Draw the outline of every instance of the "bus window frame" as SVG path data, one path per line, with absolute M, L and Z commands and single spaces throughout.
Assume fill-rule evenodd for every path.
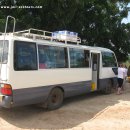
M 109 68 L 116 67 L 117 67 L 117 61 L 115 54 L 116 53 L 105 51 L 101 51 L 101 57 L 102 61 L 101 64 L 102 62 L 102 67 L 104 68 L 111 67 Z M 114 66 L 110 65 L 112 66 L 107 66 L 109 65 L 105 66 L 103 64 L 103 53 L 108 53 L 112 54 L 115 60 L 114 59 L 115 63 L 113 64 Z M 116 65 L 115 65 L 115 64 L 116 64 Z
M 69 47 L 68 49 L 69 59 L 69 68 L 74 69 L 72 68 L 76 69 L 89 68 L 91 67 L 91 61 L 90 50 L 88 49 L 79 48 L 75 47 L 77 48 L 73 47 Z M 70 49 L 74 49 L 81 50 L 84 52 L 84 60 L 86 60 L 85 57 L 86 59 L 85 54 L 86 54 L 85 51 L 87 52 L 88 50 L 89 54 L 88 52 L 89 56 L 89 61 L 88 59 L 89 63 L 88 66 L 80 67 L 71 67 L 71 60 L 70 53 Z
M 33 71 L 38 70 L 38 63 L 37 50 L 37 46 L 36 42 L 25 41 L 19 40 L 14 40 L 13 43 L 14 43 L 13 46 L 13 51 L 14 49 L 13 54 L 13 66 L 15 71 Z M 36 65 L 35 69 L 17 69 L 15 64 L 16 60 L 16 52 L 17 54 L 15 47 L 16 49 L 16 42 L 23 42 L 29 44 L 34 44 L 35 46 L 35 59 L 36 57 L 35 61 L 36 61 L 35 65 Z
M 69 68 L 69 64 L 68 51 L 68 47 L 64 46 L 51 45 L 45 44 L 37 44 L 37 51 L 38 55 L 37 53 L 38 61 L 38 68 L 39 70 L 50 69 L 64 69 Z M 41 68 L 39 67 L 40 63 L 39 56 L 39 46 L 45 46 L 57 48 L 62 48 L 65 50 L 63 51 L 67 53 L 63 53 L 66 55 L 64 55 L 65 57 L 64 58 L 66 66 L 67 67 L 52 67 L 48 68 L 50 67 L 46 68 Z

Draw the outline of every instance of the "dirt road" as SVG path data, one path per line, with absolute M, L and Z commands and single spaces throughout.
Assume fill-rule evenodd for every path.
M 6 109 L 0 108 L 0 130 L 19 130 L 32 129 L 30 130 L 39 129 L 52 129 L 50 130 L 57 129 L 82 130 L 130 130 L 130 84 L 126 83 L 126 89 L 122 95 L 117 95 L 113 93 L 109 95 L 104 95 L 97 93 L 93 93 L 82 96 L 75 97 L 68 99 L 65 100 L 63 105 L 60 109 L 52 111 L 46 111 L 42 109 L 35 106 L 29 106 L 10 109 Z

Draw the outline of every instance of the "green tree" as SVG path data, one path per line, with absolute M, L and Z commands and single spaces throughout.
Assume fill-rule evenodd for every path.
M 130 44 L 129 33 L 130 25 L 121 24 L 121 20 L 125 17 L 126 17 L 128 12 L 127 5 L 129 1 L 129 0 L 121 1 L 123 0 L 25 0 L 16 0 L 16 3 L 14 3 L 14 0 L 2 0 L 0 4 L 3 5 L 9 6 L 13 5 L 18 6 L 42 6 L 42 8 L 25 8 L 1 9 L 0 12 L 0 30 L 4 30 L 5 19 L 7 15 L 11 15 L 15 17 L 17 21 L 16 27 L 16 31 L 17 30 L 32 28 L 36 28 L 50 31 L 63 30 L 69 30 L 71 31 L 78 32 L 82 40 L 83 38 L 83 44 L 93 46 L 97 46 L 106 47 L 112 49 L 116 54 L 119 61 L 127 59 L 128 54 L 130 49 Z M 10 22 L 8 30 L 9 32 L 11 29 L 10 25 L 11 27 L 12 22 Z
M 117 1 L 113 2 L 107 0 L 107 1 L 100 0 L 96 0 L 92 2 L 89 2 L 91 3 L 85 5 L 85 8 L 87 8 L 87 10 L 83 9 L 84 11 L 84 15 L 86 19 L 84 19 L 84 28 L 82 32 L 83 37 L 86 39 L 86 44 L 91 45 L 106 47 L 112 49 L 116 54 L 119 61 L 124 60 L 126 59 L 130 49 L 129 44 L 129 39 L 128 34 L 129 36 L 129 31 L 128 26 L 124 26 L 121 22 L 122 18 L 127 16 L 127 13 L 128 11 L 126 7 L 127 3 L 118 3 L 117 5 Z M 125 31 L 126 29 L 127 31 L 127 32 Z M 125 49 L 128 48 L 127 50 Z

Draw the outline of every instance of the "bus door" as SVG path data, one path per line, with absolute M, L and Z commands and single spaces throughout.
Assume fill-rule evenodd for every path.
M 91 90 L 94 91 L 98 89 L 99 77 L 99 70 L 100 66 L 99 68 L 100 64 L 100 53 L 91 52 L 91 60 L 92 58 L 91 63 L 92 67 L 91 65 L 92 71 L 92 79 L 91 86 Z

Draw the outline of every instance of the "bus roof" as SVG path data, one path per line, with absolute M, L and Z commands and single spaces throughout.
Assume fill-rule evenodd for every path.
M 109 49 L 101 47 L 90 46 L 82 45 L 78 44 L 81 43 L 81 39 L 79 38 L 78 37 L 76 41 L 72 41 L 70 40 L 64 41 L 60 39 L 53 39 L 53 37 L 51 36 L 44 35 L 32 33 L 27 33 L 25 32 L 29 30 L 23 30 L 25 31 L 21 31 L 13 33 L 6 33 L 6 35 L 2 34 L 4 33 L 1 33 L 0 40 L 4 40 L 2 39 L 9 40 L 17 40 L 21 41 L 34 42 L 41 44 L 52 45 L 66 47 L 78 48 L 82 49 L 98 51 L 101 51 L 114 52 Z M 46 32 L 48 33 L 47 30 Z M 5 36 L 5 39 L 4 37 Z

